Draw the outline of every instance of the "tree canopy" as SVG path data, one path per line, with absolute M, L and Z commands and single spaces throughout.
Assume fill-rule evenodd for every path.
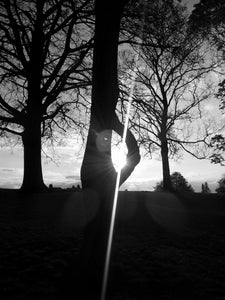
M 173 172 L 170 177 L 171 179 L 172 186 L 174 191 L 177 192 L 184 192 L 182 191 L 192 192 L 194 191 L 192 187 L 188 182 L 181 174 L 182 173 L 177 172 Z M 162 181 L 158 183 L 157 184 L 154 189 L 156 191 L 163 191 L 164 189 L 163 185 L 163 181 Z
M 219 73 L 220 79 L 217 92 L 215 95 L 220 101 L 220 109 L 224 112 L 225 102 L 225 83 L 223 71 L 224 67 L 225 59 L 225 2 L 222 0 L 215 1 L 207 0 L 202 0 L 197 4 L 196 4 L 192 13 L 189 21 L 191 29 L 198 34 L 204 39 L 208 41 L 211 45 L 217 49 L 217 54 L 218 64 L 221 69 Z M 210 157 L 212 163 L 218 163 L 222 165 L 224 164 L 224 153 L 225 149 L 224 145 L 225 141 L 224 133 L 224 126 L 219 133 L 214 135 L 211 140 L 210 146 L 214 153 Z
M 75 6 L 74 1 L 67 0 L 65 1 L 54 0 L 54 1 L 37 0 L 27 1 L 6 1 L 2 0 L 0 4 L 0 32 L 1 36 L 0 53 L 0 82 L 1 86 L 0 105 L 0 118 L 1 130 L 21 135 L 26 122 L 27 111 L 29 110 L 30 102 L 34 102 L 34 98 L 29 94 L 38 93 L 41 110 L 43 135 L 49 135 L 50 128 L 53 123 L 53 119 L 60 113 L 65 117 L 67 110 L 68 103 L 76 102 L 79 89 L 90 84 L 90 79 L 87 72 L 90 67 L 84 59 L 90 49 L 93 26 L 91 23 L 91 14 L 87 7 L 89 1 L 78 1 Z M 73 89 L 73 93 L 67 94 Z M 62 125 L 62 119 L 58 124 Z
M 46 1 L 48 0 L 15 1 L 1 0 L 0 5 L 0 85 L 1 89 L 0 96 L 0 131 L 2 135 L 9 133 L 22 137 L 24 152 L 24 169 L 23 188 L 38 189 L 44 186 L 41 167 L 41 145 L 43 137 L 52 137 L 54 127 L 60 130 L 72 123 L 76 123 L 76 114 L 72 119 L 69 113 L 69 106 L 73 105 L 76 111 L 77 104 L 80 100 L 80 89 L 90 86 L 89 68 L 90 60 L 86 59 L 92 45 L 93 26 L 91 1 L 79 1 L 75 2 L 71 0 L 62 1 L 58 0 Z
M 216 188 L 216 192 L 219 193 L 225 193 L 225 176 L 223 176 L 218 182 L 218 187 Z
M 201 144 L 203 149 L 206 145 L 209 133 L 207 129 L 200 120 L 202 116 L 202 103 L 212 95 L 213 91 L 206 79 L 207 74 L 213 70 L 215 63 L 206 56 L 207 51 L 198 36 L 191 33 L 187 20 L 187 14 L 183 6 L 169 1 L 149 1 L 145 8 L 145 21 L 142 27 L 138 26 L 135 21 L 130 20 L 132 30 L 137 33 L 136 39 L 137 44 L 133 43 L 132 50 L 124 51 L 121 56 L 122 64 L 121 81 L 124 88 L 122 92 L 122 101 L 126 101 L 132 84 L 132 75 L 135 79 L 135 87 L 132 94 L 133 106 L 133 114 L 131 120 L 131 125 L 139 138 L 139 142 L 150 155 L 154 152 L 159 151 L 162 159 L 163 175 L 165 185 L 170 189 L 169 164 L 169 158 L 178 155 L 183 150 L 198 158 L 205 157 L 199 146 Z M 136 59 L 132 56 L 133 52 L 136 52 Z

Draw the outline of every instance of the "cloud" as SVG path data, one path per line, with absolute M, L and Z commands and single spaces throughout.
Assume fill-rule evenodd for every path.
M 0 173 L 10 173 L 10 176 L 13 172 L 15 176 L 21 176 L 23 173 L 23 169 L 21 168 L 0 168 Z M 5 178 L 0 178 L 3 179 Z
M 128 180 L 131 181 L 138 181 L 142 182 L 147 181 L 159 181 L 162 177 L 162 165 L 161 161 L 151 160 L 144 158 L 143 158 L 139 164 L 136 167 L 131 175 Z
M 80 176 L 75 174 L 76 175 L 65 175 L 64 172 L 60 172 L 52 170 L 46 170 L 43 172 L 44 176 L 44 181 L 46 185 L 53 184 L 53 186 L 64 188 L 67 188 L 72 186 L 73 185 L 80 184 Z
M 206 110 L 210 111 L 215 110 L 215 105 L 211 103 L 209 103 L 205 105 L 204 108 Z
M 136 180 L 138 181 L 134 180 L 136 181 L 128 181 L 123 184 L 120 189 L 121 190 L 126 190 L 126 189 L 130 191 L 151 191 L 155 188 L 154 187 L 158 181 L 156 180 L 146 180 L 142 181 Z
M 4 168 L 6 169 L 1 169 L 0 171 L 3 172 L 14 172 L 15 170 L 16 169 L 8 168 Z
M 0 168 L 0 187 L 5 188 L 19 188 L 21 185 L 22 184 L 23 170 L 22 168 Z
M 80 176 L 79 176 L 82 159 L 82 151 L 77 151 L 78 145 L 73 144 L 65 147 L 58 147 L 58 164 L 50 162 L 45 164 L 43 159 L 43 171 L 44 181 L 48 186 L 51 182 L 54 186 L 65 187 L 70 187 L 74 185 L 80 184 Z M 225 172 L 222 166 L 210 164 L 209 162 L 190 159 L 188 156 L 184 155 L 184 158 L 178 162 L 170 161 L 171 172 L 178 171 L 184 176 L 197 192 L 201 190 L 201 184 L 207 181 L 211 190 L 213 190 L 219 180 Z M 130 190 L 152 190 L 156 183 L 162 180 L 162 162 L 154 159 L 148 159 L 144 157 L 131 175 L 121 188 L 121 190 L 127 189 Z M 7 148 L 1 149 L 0 147 L 0 187 L 14 188 L 18 188 L 22 185 L 23 171 L 23 156 L 22 149 L 16 147 L 13 151 L 13 155 Z
M 69 175 L 64 177 L 67 179 L 78 180 L 80 180 L 80 176 L 78 175 Z
M 64 174 L 58 171 L 46 169 L 44 171 L 43 169 L 43 173 L 44 181 L 46 182 L 50 182 L 63 181 L 65 180 L 65 178 Z

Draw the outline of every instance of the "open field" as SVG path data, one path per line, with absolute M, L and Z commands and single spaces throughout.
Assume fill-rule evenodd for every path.
M 120 192 L 115 233 L 112 252 L 112 266 L 110 276 L 110 299 L 120 300 L 171 299 L 225 299 L 225 196 L 213 194 L 203 194 L 193 193 L 181 195 L 149 192 Z M 93 217 L 98 203 L 92 199 L 91 193 L 85 198 L 83 192 L 57 191 L 25 197 L 12 190 L 0 190 L 0 299 L 55 299 L 63 281 L 66 270 L 70 268 L 77 256 L 82 239 L 82 232 L 87 222 Z M 84 198 L 88 200 L 89 212 L 85 208 Z M 76 290 L 76 282 L 73 282 L 74 290 Z M 83 299 L 78 296 L 70 299 Z

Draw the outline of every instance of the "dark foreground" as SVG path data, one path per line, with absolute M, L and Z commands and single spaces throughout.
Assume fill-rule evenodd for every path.
M 177 299 L 225 299 L 225 197 L 213 194 L 194 194 L 176 195 L 148 192 L 120 192 L 116 227 L 112 252 L 112 265 L 110 271 L 109 298 L 114 300 Z M 94 215 L 97 203 L 91 205 L 89 212 L 84 209 L 83 192 L 71 192 L 61 191 L 35 195 L 27 197 L 18 195 L 16 191 L 0 190 L 0 299 L 46 299 L 56 299 L 62 287 L 70 287 L 76 297 L 70 298 L 83 300 L 82 296 L 76 295 L 76 283 L 71 276 L 71 268 L 76 269 L 75 263 L 82 240 L 82 233 L 85 225 Z

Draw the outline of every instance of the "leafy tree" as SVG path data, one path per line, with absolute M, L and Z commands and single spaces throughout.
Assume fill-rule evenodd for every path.
M 43 181 L 41 159 L 41 145 L 43 137 L 51 137 L 55 126 L 61 130 L 72 121 L 69 111 L 69 105 L 73 104 L 75 109 L 79 99 L 80 89 L 86 87 L 88 83 L 88 65 L 85 59 L 90 49 L 91 43 L 91 35 L 90 10 L 86 10 L 91 0 L 82 1 L 62 0 L 33 0 L 29 1 L 11 0 L 0 0 L 0 85 L 1 89 L 0 96 L 0 128 L 2 135 L 11 134 L 21 137 L 24 150 L 24 171 L 22 189 L 31 191 L 45 188 Z
M 181 192 L 183 191 L 194 192 L 193 188 L 192 187 L 182 175 L 178 172 L 173 172 L 170 177 L 172 185 L 172 187 L 175 192 Z M 165 190 L 164 188 L 163 181 L 162 181 L 158 183 L 157 184 L 154 189 L 156 191 L 161 191 Z
M 143 42 L 141 46 L 134 45 L 133 50 L 137 52 L 138 60 L 134 60 L 130 52 L 122 54 L 126 59 L 126 63 L 125 72 L 127 72 L 127 80 L 122 79 L 128 87 L 131 79 L 129 76 L 131 70 L 135 70 L 136 85 L 134 89 L 133 99 L 134 113 L 131 119 L 131 124 L 134 128 L 141 144 L 145 147 L 148 154 L 158 150 L 162 158 L 163 178 L 163 184 L 165 189 L 172 189 L 170 178 L 169 158 L 179 154 L 180 150 L 184 150 L 190 154 L 198 158 L 203 158 L 205 153 L 201 153 L 199 144 L 202 144 L 202 150 L 207 143 L 208 132 L 208 128 L 199 123 L 202 115 L 201 108 L 201 103 L 208 98 L 212 92 L 210 86 L 203 82 L 206 76 L 212 69 L 214 65 L 205 54 L 201 39 L 197 36 L 190 33 L 189 27 L 187 21 L 187 16 L 183 7 L 170 1 L 149 1 L 146 5 L 145 22 L 143 28 Z M 138 36 L 142 36 L 140 30 L 134 22 L 130 24 L 135 28 Z
M 219 134 L 218 134 L 211 138 L 210 147 L 213 149 L 213 153 L 210 157 L 212 163 L 218 164 L 218 163 L 224 166 L 225 159 L 224 155 L 225 151 L 225 138 L 223 135 Z
M 202 193 L 211 193 L 211 191 L 209 187 L 207 182 L 206 182 L 202 184 Z
M 218 182 L 218 186 L 215 191 L 218 193 L 225 193 L 225 176 L 223 176 Z
M 189 22 L 191 26 L 191 30 L 196 32 L 201 35 L 204 39 L 207 38 L 210 42 L 218 47 L 218 50 L 222 50 L 224 47 L 225 29 L 225 25 L 224 21 L 225 17 L 225 4 L 223 0 L 211 1 L 213 0 L 200 0 L 200 2 L 195 5 L 193 10 L 191 14 Z
M 209 146 L 213 149 L 213 153 L 210 157 L 212 163 L 218 164 L 218 163 L 224 166 L 225 156 L 224 158 L 225 148 L 225 138 L 224 134 L 222 134 L 224 131 L 224 126 L 222 126 L 221 131 L 222 133 L 214 135 L 211 139 L 210 145 Z M 220 104 L 220 108 L 224 113 L 225 109 L 225 80 L 224 80 L 220 83 L 219 84 L 219 88 L 217 93 L 216 94 L 217 98 L 220 99 L 221 103 Z M 225 38 L 224 41 L 225 43 Z

